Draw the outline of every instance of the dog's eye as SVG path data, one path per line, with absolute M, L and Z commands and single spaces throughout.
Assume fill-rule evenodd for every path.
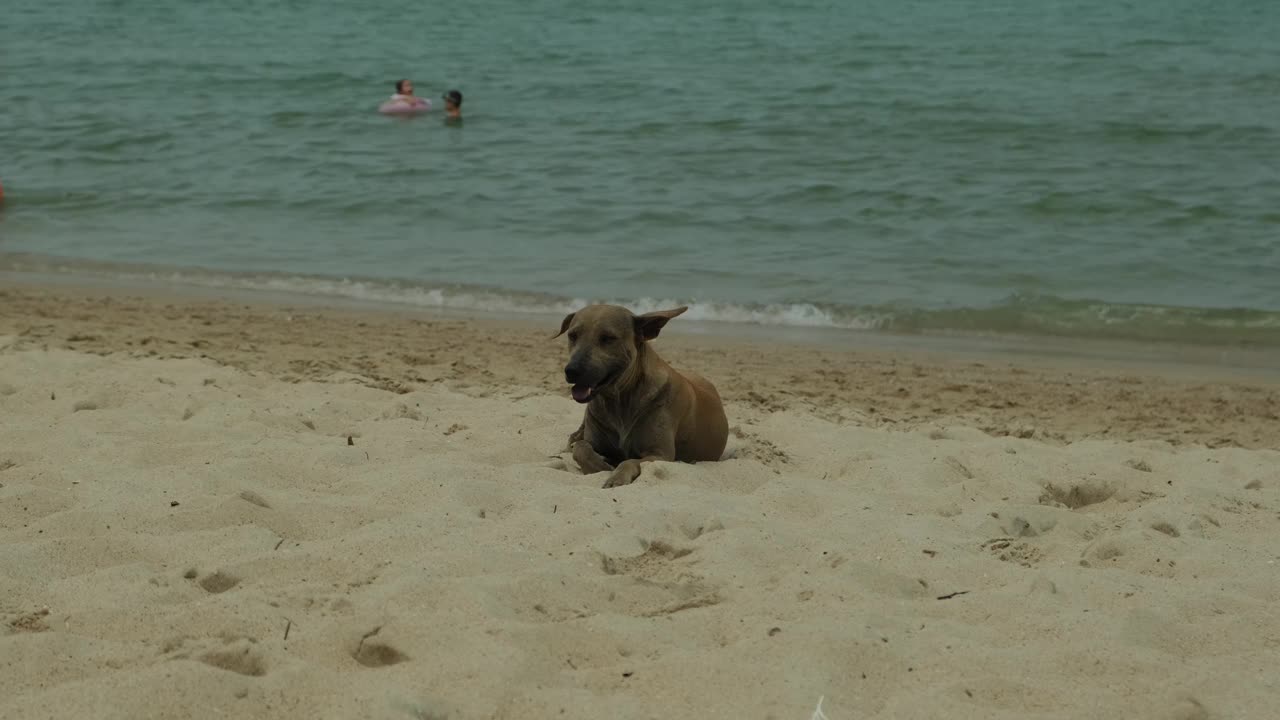
M 601 344 L 609 344 L 617 340 L 617 336 L 606 334 L 602 334 L 599 339 Z
M 570 343 L 576 343 L 579 336 L 577 332 L 572 332 L 567 336 Z

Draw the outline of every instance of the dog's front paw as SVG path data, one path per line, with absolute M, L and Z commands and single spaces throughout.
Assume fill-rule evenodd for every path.
M 613 470 L 612 466 L 592 448 L 590 444 L 583 440 L 578 440 L 572 447 L 572 455 L 582 472 L 586 475 Z
M 609 477 L 603 486 L 605 489 L 623 486 L 631 484 L 638 478 L 641 473 L 641 467 L 639 462 L 635 460 L 627 460 L 619 465 Z
M 584 424 L 579 426 L 579 428 L 569 435 L 566 446 L 562 452 L 572 452 L 576 444 L 584 440 L 585 434 Z

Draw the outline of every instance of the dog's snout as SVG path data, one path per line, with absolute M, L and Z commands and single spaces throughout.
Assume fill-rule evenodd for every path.
M 576 362 L 572 362 L 565 367 L 564 371 L 566 382 L 572 384 L 576 384 L 580 382 L 583 372 L 581 365 Z

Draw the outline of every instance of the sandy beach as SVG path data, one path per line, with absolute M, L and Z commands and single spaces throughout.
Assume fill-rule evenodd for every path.
M 701 465 L 655 464 L 634 486 L 606 491 L 559 452 L 581 416 L 561 382 L 562 348 L 539 323 L 35 287 L 0 289 L 0 718 L 800 718 L 860 718 L 1271 718 L 1280 691 L 1280 384 L 1227 371 L 1082 365 L 1062 361 L 847 350 L 673 331 L 656 342 L 675 366 L 696 368 L 720 387 L 733 429 L 726 461 Z

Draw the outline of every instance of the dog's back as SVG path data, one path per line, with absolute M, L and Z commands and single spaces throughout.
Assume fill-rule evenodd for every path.
M 676 371 L 692 391 L 693 399 L 691 410 L 692 416 L 692 426 L 688 432 L 681 432 L 677 439 L 677 461 L 696 462 L 715 461 L 721 459 L 727 443 L 728 425 L 721 398 L 712 383 L 697 373 Z

